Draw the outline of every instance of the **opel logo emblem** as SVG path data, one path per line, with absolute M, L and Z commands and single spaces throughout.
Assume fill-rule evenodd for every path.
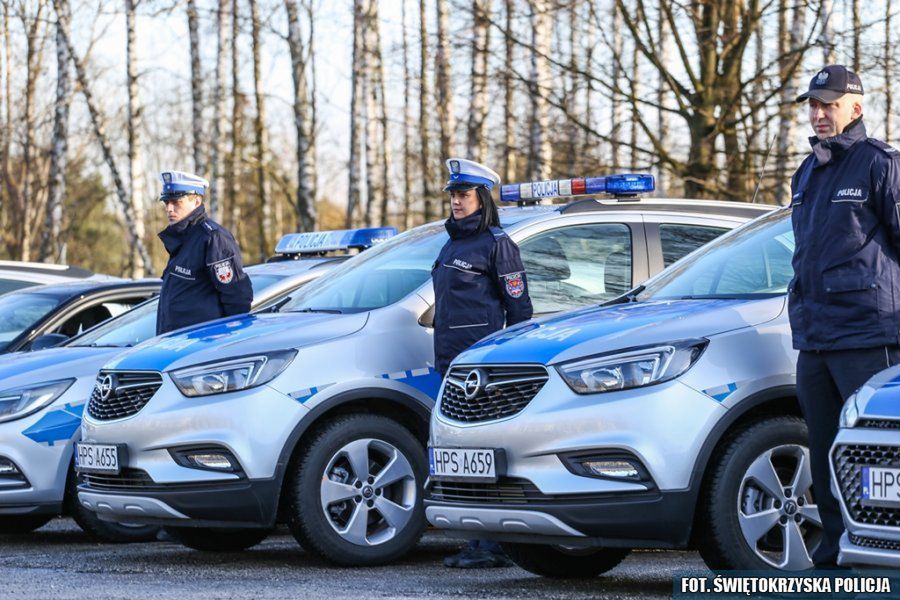
M 464 395 L 467 400 L 472 400 L 480 393 L 486 380 L 486 376 L 481 369 L 473 369 L 469 373 L 464 381 Z
M 105 375 L 100 381 L 98 385 L 98 389 L 100 394 L 100 399 L 105 401 L 109 397 L 113 390 L 113 377 L 110 375 Z

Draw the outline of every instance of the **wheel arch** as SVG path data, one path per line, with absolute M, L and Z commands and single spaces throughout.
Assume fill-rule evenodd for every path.
M 276 468 L 276 475 L 279 487 L 279 498 L 276 510 L 277 520 L 283 520 L 282 510 L 285 505 L 286 486 L 285 481 L 290 466 L 297 454 L 297 450 L 315 431 L 318 425 L 337 416 L 364 413 L 383 416 L 396 421 L 408 428 L 424 447 L 427 443 L 431 406 L 412 396 L 398 391 L 385 388 L 369 387 L 343 392 L 327 399 L 314 407 L 295 427 L 281 452 Z
M 783 385 L 763 390 L 749 396 L 727 411 L 725 415 L 715 426 L 705 441 L 696 460 L 689 485 L 693 496 L 691 504 L 692 509 L 690 538 L 691 546 L 695 545 L 696 537 L 700 532 L 697 521 L 697 510 L 701 492 L 706 485 L 711 460 L 736 432 L 755 422 L 774 416 L 802 416 L 795 385 Z

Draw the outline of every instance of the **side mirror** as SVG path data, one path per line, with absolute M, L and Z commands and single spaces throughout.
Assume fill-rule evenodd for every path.
M 35 351 L 55 347 L 69 339 L 69 337 L 65 335 L 57 333 L 49 333 L 38 337 L 30 344 L 29 351 Z
M 434 317 L 435 307 L 436 306 L 432 305 L 422 314 L 418 320 L 418 324 L 423 327 L 428 328 L 434 328 Z

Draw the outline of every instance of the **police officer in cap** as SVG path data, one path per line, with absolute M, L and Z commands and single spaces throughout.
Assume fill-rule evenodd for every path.
M 830 489 L 829 450 L 837 431 L 839 416 L 844 400 L 875 373 L 900 362 L 900 152 L 885 143 L 867 136 L 863 118 L 863 85 L 857 74 L 840 65 L 830 65 L 813 76 L 807 91 L 796 99 L 807 104 L 814 135 L 810 140 L 812 150 L 792 178 L 792 219 L 795 241 L 793 264 L 795 276 L 789 287 L 789 311 L 794 347 L 799 350 L 797 382 L 799 401 L 808 427 L 813 489 L 825 536 L 812 557 L 815 566 L 825 568 L 835 566 L 843 524 L 839 506 Z M 791 501 L 805 490 L 790 489 Z
M 491 195 L 491 189 L 500 182 L 499 175 L 482 164 L 453 157 L 446 162 L 451 174 L 443 191 L 449 192 L 451 213 L 445 224 L 450 238 L 440 252 L 432 272 L 435 295 L 434 341 L 436 369 L 444 375 L 452 360 L 461 352 L 482 338 L 504 327 L 530 319 L 533 313 L 525 272 L 518 247 L 500 227 L 498 212 Z M 474 540 L 460 553 L 444 560 L 446 566 L 468 568 L 498 567 L 510 565 L 498 544 L 484 540 Z
M 196 175 L 175 171 L 167 171 L 160 174 L 163 185 L 160 201 L 164 203 L 169 224 L 159 235 L 169 255 L 169 260 L 164 272 L 158 307 L 157 335 L 205 321 L 248 312 L 252 301 L 252 290 L 249 278 L 243 271 L 243 263 L 238 245 L 229 231 L 207 217 L 202 201 L 209 183 Z

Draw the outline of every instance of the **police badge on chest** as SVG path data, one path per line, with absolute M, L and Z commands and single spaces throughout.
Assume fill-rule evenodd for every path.
M 215 274 L 218 281 L 223 284 L 228 284 L 232 282 L 234 275 L 234 271 L 231 259 L 226 259 L 226 260 L 213 264 Z

